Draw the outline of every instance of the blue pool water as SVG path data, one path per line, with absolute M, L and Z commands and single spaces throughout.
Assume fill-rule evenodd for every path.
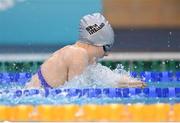
M 0 73 L 0 104 L 6 105 L 29 104 L 35 105 L 42 104 L 82 104 L 93 103 L 97 104 L 116 103 L 130 104 L 137 103 L 142 103 L 146 104 L 155 103 L 176 103 L 180 102 L 180 88 L 179 73 L 163 72 L 145 72 L 139 73 L 131 72 L 127 72 L 119 68 L 112 71 L 108 68 L 99 64 L 96 66 L 92 66 L 89 68 L 81 75 L 68 82 L 65 83 L 65 85 L 58 88 L 49 90 L 39 89 L 28 89 L 24 87 L 27 82 L 27 80 L 31 78 L 31 73 Z M 143 89 L 139 88 L 116 88 L 116 84 L 115 80 L 117 80 L 119 76 L 129 75 L 138 77 L 139 75 L 141 79 L 147 82 L 147 87 Z

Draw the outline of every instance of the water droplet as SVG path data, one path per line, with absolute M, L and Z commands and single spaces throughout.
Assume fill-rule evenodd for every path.
M 163 61 L 162 64 L 165 65 L 165 61 Z
M 169 35 L 172 35 L 172 32 L 169 32 Z

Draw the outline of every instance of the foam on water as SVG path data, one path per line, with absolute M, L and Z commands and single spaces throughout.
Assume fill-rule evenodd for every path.
M 128 72 L 124 70 L 122 65 L 118 65 L 116 69 L 115 70 L 111 70 L 111 69 L 98 63 L 99 64 L 94 64 L 87 67 L 85 71 L 80 75 L 75 77 L 71 80 L 65 83 L 63 87 L 67 88 L 68 87 L 78 88 L 93 87 L 117 87 L 121 79 L 122 81 L 124 77 L 129 77 L 129 79 L 130 81 L 136 79 L 131 77 L 130 76 L 130 72 Z

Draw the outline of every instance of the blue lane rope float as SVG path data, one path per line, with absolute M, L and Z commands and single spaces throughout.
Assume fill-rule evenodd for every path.
M 129 74 L 133 77 L 138 77 L 142 79 L 143 81 L 148 82 L 180 82 L 180 71 L 174 72 L 175 73 L 167 71 L 161 72 L 143 71 L 145 72 L 139 72 L 141 73 L 136 72 L 132 72 Z M 32 73 L 28 73 L 24 72 L 25 73 L 0 73 L 0 85 L 16 84 L 19 85 L 25 85 L 28 80 L 32 77 Z
M 0 73 L 0 85 L 5 85 L 14 84 L 21 85 L 25 85 L 28 80 L 33 76 L 31 75 L 33 74 L 29 73 L 23 72 L 25 73 Z
M 176 72 L 176 73 L 175 77 L 176 75 L 176 80 L 179 81 L 180 81 L 180 71 Z
M 0 90 L 0 95 L 6 94 L 11 95 L 15 98 L 21 97 L 34 96 L 40 95 L 45 97 L 52 96 L 54 97 L 57 96 L 70 98 L 72 97 L 76 97 L 81 98 L 79 97 L 96 98 L 106 97 L 111 98 L 128 98 L 134 96 L 147 97 L 154 98 L 158 97 L 159 98 L 168 98 L 173 97 L 180 98 L 180 88 L 171 88 L 173 87 L 165 88 L 157 88 L 151 87 L 149 88 L 143 88 L 145 89 L 137 88 L 89 88 L 79 89 L 75 88 L 63 89 L 39 89 L 25 89 L 19 90 L 21 89 L 15 90 Z

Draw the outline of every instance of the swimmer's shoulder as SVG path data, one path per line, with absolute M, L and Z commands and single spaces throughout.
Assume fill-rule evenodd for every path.
M 68 45 L 60 49 L 53 53 L 53 55 L 57 55 L 61 57 L 62 56 L 65 58 L 69 58 L 67 59 L 72 58 L 70 59 L 74 58 L 78 58 L 77 57 L 81 58 L 85 58 L 88 59 L 88 54 L 86 50 L 82 48 L 78 47 L 74 45 Z
M 68 52 L 72 55 L 77 55 L 88 56 L 87 51 L 85 49 L 78 47 L 74 45 L 70 45 L 65 48 L 67 52 Z
M 72 62 L 81 62 L 79 61 L 84 62 L 88 62 L 89 60 L 88 54 L 86 50 L 82 48 L 78 47 L 74 45 L 70 45 L 69 47 L 68 45 L 66 52 L 67 50 L 67 55 L 68 57 L 66 58 Z
M 68 54 L 68 53 L 72 51 L 68 49 L 72 46 L 70 45 L 68 45 L 64 47 L 59 49 L 59 50 L 56 51 L 51 55 L 56 56 L 54 55 L 58 56 L 57 55 L 59 56 Z

